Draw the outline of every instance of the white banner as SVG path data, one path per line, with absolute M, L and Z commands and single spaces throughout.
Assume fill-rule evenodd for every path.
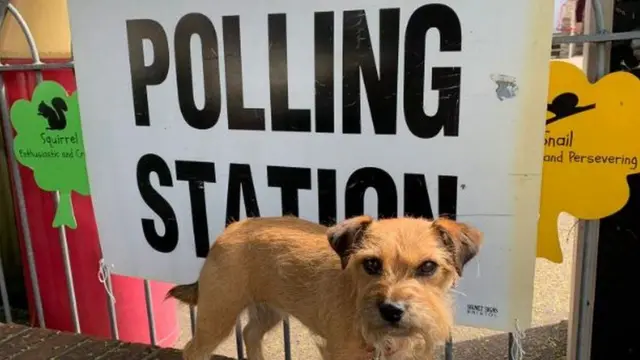
M 91 188 L 104 257 L 116 273 L 177 283 L 195 281 L 208 249 L 227 221 L 250 215 L 272 216 L 286 213 L 326 223 L 363 213 L 379 216 L 436 216 L 446 213 L 480 228 L 487 238 L 480 255 L 469 264 L 457 291 L 457 323 L 511 331 L 517 318 L 522 328 L 530 324 L 550 43 L 548 27 L 553 9 L 550 2 L 487 0 L 418 1 L 358 0 L 291 1 L 287 0 L 185 0 L 181 1 L 69 0 L 76 72 Z

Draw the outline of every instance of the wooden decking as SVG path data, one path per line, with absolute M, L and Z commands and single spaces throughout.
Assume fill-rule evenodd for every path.
M 102 340 L 90 338 L 82 335 L 15 325 L 0 324 L 0 360 L 32 360 L 57 359 L 64 360 L 87 359 L 96 360 L 100 359 L 109 360 L 182 360 L 180 352 L 173 349 L 163 349 L 140 344 L 124 343 L 112 340 Z M 213 357 L 212 360 L 233 360 L 225 357 Z

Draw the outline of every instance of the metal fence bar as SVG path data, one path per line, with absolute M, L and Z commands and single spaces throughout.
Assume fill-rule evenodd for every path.
M 242 322 L 240 317 L 237 318 L 235 329 L 236 347 L 238 359 L 240 360 L 244 359 L 243 334 L 242 336 Z
M 22 64 L 18 64 L 4 65 L 0 66 L 0 72 L 32 71 L 54 70 L 61 69 L 73 69 L 75 64 L 71 61 L 67 62 L 57 63 Z
M 450 335 L 448 340 L 446 341 L 444 349 L 444 359 L 447 360 L 453 360 L 453 341 L 451 335 Z
M 68 244 L 66 234 L 65 226 L 60 226 L 58 229 L 59 237 L 62 250 L 63 259 L 66 281 L 68 295 L 69 299 L 74 330 L 77 334 L 81 332 L 76 296 L 73 281 L 73 274 L 71 266 Z M 55 192 L 54 195 L 55 204 L 57 207 L 60 201 L 60 196 L 59 192 Z
M 73 279 L 73 276 L 70 261 L 65 226 L 60 226 L 58 229 L 59 238 L 61 245 L 68 293 L 73 324 L 75 332 L 79 333 L 81 332 Z M 7 9 L 19 25 L 27 41 L 28 45 L 34 64 L 40 64 L 41 62 L 35 41 L 27 23 L 16 8 L 10 3 Z M 42 72 L 36 69 L 36 84 L 43 82 Z M 60 196 L 59 192 L 54 192 L 54 199 L 56 208 L 60 201 Z M 22 193 L 17 196 L 23 196 Z
M 596 31 L 596 35 L 604 35 L 606 31 L 604 17 L 603 7 L 600 0 L 592 0 L 592 4 L 595 20 Z M 608 66 L 606 62 L 606 44 L 602 42 L 598 42 L 596 45 L 597 51 L 597 55 L 598 65 L 596 71 L 596 76 L 598 79 L 604 77 L 606 74 Z
M 7 285 L 6 278 L 4 274 L 2 259 L 2 255 L 0 253 L 0 298 L 2 301 L 6 323 L 13 323 L 12 319 L 11 308 L 7 289 Z M 7 11 L 9 0 L 0 0 L 0 25 L 3 21 Z
M 508 360 L 515 360 L 513 352 L 511 350 L 514 346 L 514 338 L 513 333 L 509 333 L 508 336 L 508 350 L 507 348 L 508 356 Z
M 0 253 L 0 298 L 2 302 L 5 318 L 5 323 L 12 323 L 12 317 L 11 310 L 8 293 L 7 288 L 6 279 L 4 274 L 2 258 Z
M 569 336 L 573 341 L 568 343 L 568 352 L 575 356 L 575 360 L 587 360 L 591 358 L 591 343 L 593 320 L 593 304 L 596 281 L 600 220 L 580 220 L 577 244 L 577 254 L 575 278 L 578 282 L 572 295 L 579 299 L 575 304 L 577 308 L 572 309 L 571 319 L 576 333 Z M 597 81 L 607 73 L 608 66 L 607 61 L 607 42 L 596 42 L 596 68 L 587 68 L 588 75 L 596 75 L 590 78 Z M 604 9 L 601 0 L 591 0 L 591 5 L 595 27 L 595 36 L 614 35 L 607 33 L 604 16 Z M 612 38 L 608 41 L 621 40 L 626 38 L 619 34 L 619 38 Z M 613 5 L 610 1 L 609 5 Z
M 557 35 L 553 36 L 553 44 L 570 43 L 606 43 L 614 41 L 618 41 L 631 40 L 640 38 L 640 31 L 636 31 L 613 33 L 604 31 L 601 33 L 581 35 Z
M 577 246 L 578 250 L 577 256 L 581 258 L 576 269 L 581 274 L 576 278 L 581 283 L 576 288 L 576 293 L 572 295 L 577 298 L 575 313 L 573 320 L 575 328 L 575 344 L 569 344 L 570 347 L 575 345 L 575 360 L 586 360 L 590 359 L 593 316 L 593 302 L 595 289 L 595 285 L 598 251 L 599 229 L 599 221 L 581 221 Z
M 291 351 L 290 330 L 290 326 L 289 317 L 286 317 L 283 322 L 283 338 L 284 356 L 285 360 L 291 360 L 292 358 Z
M 192 337 L 195 333 L 196 327 L 196 310 L 195 306 L 189 306 L 189 311 L 190 325 Z
M 118 340 L 119 338 L 119 332 L 117 324 L 117 318 L 115 306 L 115 296 L 113 293 L 112 281 L 110 272 L 107 271 L 105 275 L 105 285 L 108 289 L 107 298 L 107 306 L 109 318 L 110 328 L 111 335 L 113 339 Z
M 143 282 L 144 284 L 144 288 L 146 307 L 149 326 L 150 343 L 155 346 L 157 345 L 156 338 L 156 331 L 155 320 L 153 312 L 152 295 L 149 281 L 145 279 Z

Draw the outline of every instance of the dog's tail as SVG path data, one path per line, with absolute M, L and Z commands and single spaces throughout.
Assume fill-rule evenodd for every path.
M 196 281 L 195 283 L 183 285 L 179 285 L 174 287 L 167 292 L 166 298 L 174 298 L 184 303 L 191 305 L 197 305 L 198 297 L 198 284 Z

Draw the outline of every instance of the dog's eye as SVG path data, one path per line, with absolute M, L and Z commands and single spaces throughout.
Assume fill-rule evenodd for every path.
M 368 258 L 363 261 L 363 267 L 366 273 L 370 275 L 380 275 L 382 272 L 382 261 L 376 258 Z
M 420 265 L 417 270 L 417 275 L 420 276 L 427 277 L 433 275 L 436 271 L 439 265 L 432 261 L 426 261 Z

